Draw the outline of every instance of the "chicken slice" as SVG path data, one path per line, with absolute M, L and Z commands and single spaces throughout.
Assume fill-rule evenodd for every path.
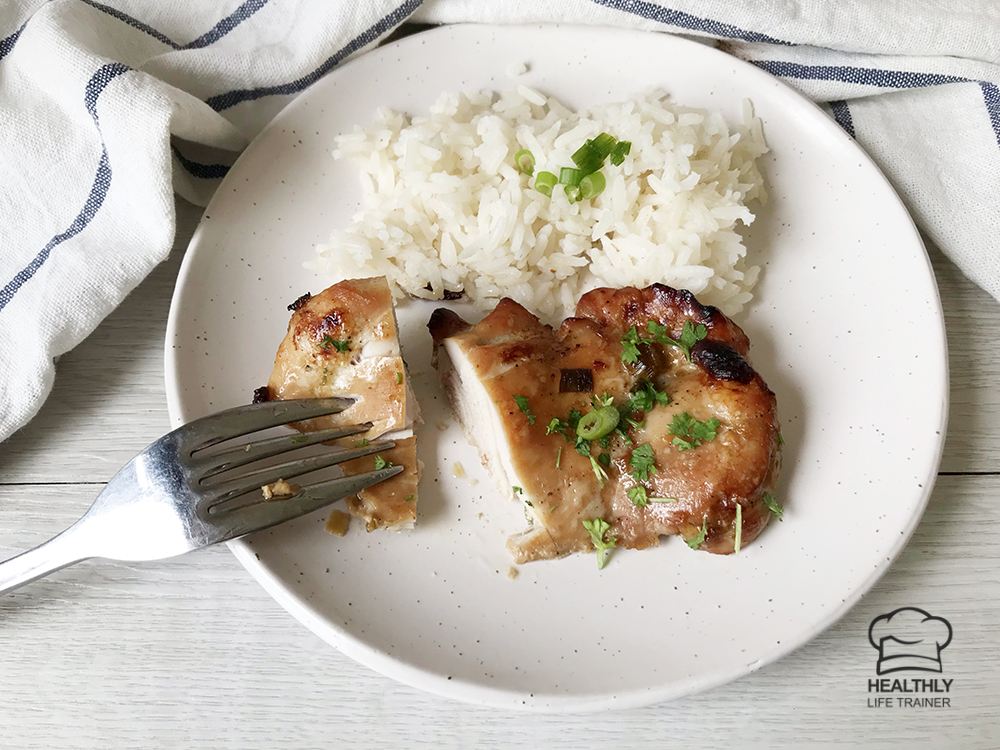
M 352 395 L 358 400 L 344 412 L 291 425 L 304 433 L 344 425 L 373 422 L 368 432 L 339 441 L 347 447 L 382 437 L 398 440 L 394 463 L 406 466 L 406 472 L 360 492 L 358 501 L 347 503 L 351 513 L 364 519 L 369 530 L 376 528 L 410 528 L 415 520 L 418 471 L 412 427 L 419 416 L 400 349 L 390 290 L 384 277 L 342 281 L 313 296 L 306 295 L 295 302 L 285 338 L 279 346 L 266 394 L 272 400 Z M 352 474 L 371 470 L 373 458 L 343 463 L 345 473 Z M 404 504 L 401 497 L 412 498 Z
M 531 522 L 529 529 L 508 539 L 507 546 L 517 564 L 594 549 L 583 520 L 606 520 L 620 547 L 641 549 L 658 544 L 661 535 L 679 535 L 708 552 L 729 553 L 755 539 L 770 518 L 767 493 L 773 493 L 781 460 L 775 397 L 747 360 L 749 342 L 740 328 L 715 308 L 701 306 L 690 293 L 656 285 L 643 289 L 596 289 L 581 298 L 576 315 L 555 331 L 512 300 L 505 299 L 481 322 L 472 326 L 447 309 L 436 310 L 429 323 L 437 364 L 454 410 L 502 494 L 520 499 Z M 594 411 L 595 400 L 608 399 L 635 423 L 603 440 L 578 445 L 575 431 L 565 426 L 573 416 Z M 681 347 L 651 340 L 650 320 L 669 338 L 680 341 L 686 322 L 703 328 L 704 337 L 690 348 L 690 360 Z M 677 445 L 677 420 L 704 423 L 719 420 L 713 440 L 688 439 Z M 669 403 L 634 412 L 624 406 L 635 393 L 651 389 L 670 398 Z M 623 362 L 624 341 L 631 336 L 641 338 L 635 363 Z M 635 463 L 651 465 L 647 476 L 636 470 Z M 647 500 L 634 493 L 641 485 Z

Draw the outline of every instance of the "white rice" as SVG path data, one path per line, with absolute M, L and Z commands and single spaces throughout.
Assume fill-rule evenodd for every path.
M 734 315 L 748 302 L 760 268 L 744 266 L 745 248 L 737 228 L 754 220 L 746 204 L 767 199 L 755 160 L 767 151 L 760 124 L 746 101 L 741 125 L 731 127 L 721 114 L 677 105 L 656 91 L 629 100 L 576 112 L 524 85 L 502 94 L 443 93 L 426 117 L 409 117 L 382 109 L 374 127 L 337 137 L 334 158 L 349 158 L 358 163 L 363 190 L 362 209 L 346 229 L 336 231 L 309 265 L 331 283 L 345 278 L 386 275 L 395 295 L 439 299 L 445 291 L 463 290 L 480 311 L 490 310 L 502 296 L 511 297 L 549 322 L 570 316 L 581 293 L 597 286 L 645 286 L 656 281 L 694 292 L 702 302 Z M 598 198 L 571 204 L 557 185 L 550 198 L 533 189 L 534 180 L 513 166 L 513 154 L 525 147 L 536 158 L 535 173 L 573 165 L 570 154 L 603 131 L 633 144 L 621 166 L 604 165 L 607 188 Z

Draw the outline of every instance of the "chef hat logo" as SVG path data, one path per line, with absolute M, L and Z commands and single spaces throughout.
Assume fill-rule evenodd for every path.
M 875 618 L 870 624 L 869 639 L 872 646 L 879 652 L 877 674 L 885 674 L 902 670 L 913 670 L 935 672 L 942 672 L 941 651 L 948 646 L 952 638 L 951 624 L 943 618 L 934 616 L 918 608 L 904 607 Z

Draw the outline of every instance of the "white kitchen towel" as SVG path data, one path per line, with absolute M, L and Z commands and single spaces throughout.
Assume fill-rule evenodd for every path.
M 56 357 L 79 343 L 169 252 L 174 231 L 173 192 L 205 204 L 241 149 L 290 100 L 345 59 L 377 43 L 404 21 L 514 23 L 557 22 L 626 27 L 712 38 L 727 51 L 770 72 L 819 103 L 872 155 L 903 197 L 924 232 L 974 280 L 1000 300 L 1000 7 L 991 0 L 885 0 L 879 3 L 776 0 L 737 4 L 721 0 L 394 0 L 226 0 L 214 3 L 147 0 L 4 0 L 0 16 L 0 441 L 35 415 L 53 385 Z

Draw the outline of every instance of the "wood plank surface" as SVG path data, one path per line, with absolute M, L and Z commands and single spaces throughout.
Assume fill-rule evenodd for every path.
M 0 599 L 0 748 L 128 748 L 615 747 L 754 748 L 857 747 L 997 748 L 1000 744 L 1000 652 L 995 645 L 1000 610 L 1000 306 L 931 248 L 946 317 L 951 357 L 951 415 L 941 472 L 926 515 L 899 560 L 867 596 L 842 620 L 796 653 L 743 679 L 704 694 L 648 708 L 583 716 L 514 713 L 458 704 L 398 684 L 340 655 L 292 619 L 258 586 L 225 549 L 213 549 L 156 564 L 83 563 Z M 179 201 L 179 229 L 175 252 L 89 339 L 60 360 L 55 390 L 36 420 L 0 446 L 0 555 L 11 555 L 57 533 L 80 515 L 109 477 L 136 452 L 168 429 L 161 369 L 164 329 L 174 277 L 201 210 Z M 955 638 L 942 655 L 950 707 L 873 707 L 876 653 L 867 640 L 870 620 L 903 605 L 920 607 L 951 622 Z

